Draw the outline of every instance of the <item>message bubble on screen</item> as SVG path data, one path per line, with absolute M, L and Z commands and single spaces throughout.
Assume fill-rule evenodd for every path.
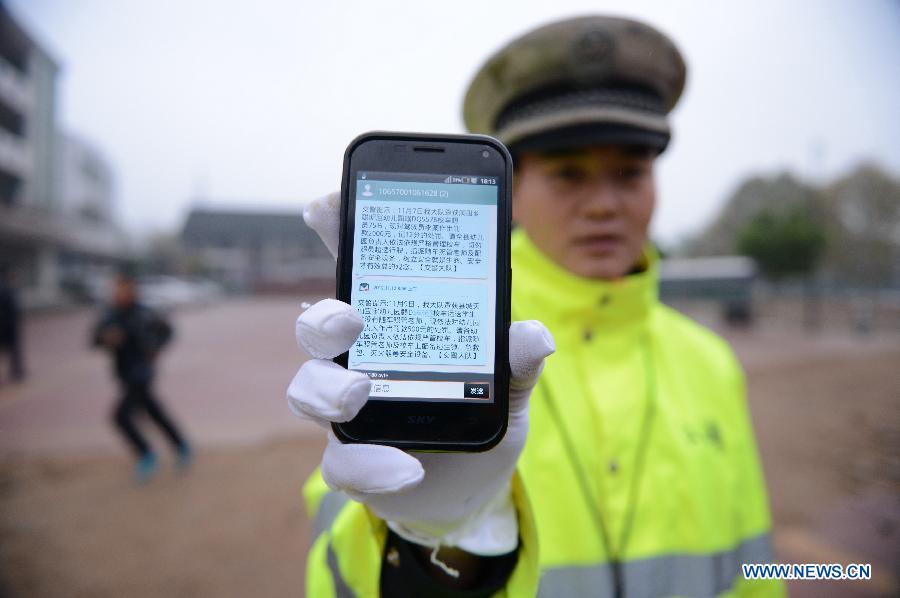
M 439 201 L 411 201 L 405 196 L 383 195 L 383 200 L 378 193 L 388 193 L 408 190 L 393 186 L 401 183 L 384 183 L 372 182 L 369 189 L 360 192 L 357 201 L 354 252 L 354 270 L 356 275 L 421 276 L 463 278 L 486 278 L 488 274 L 490 228 L 493 224 L 495 207 L 486 203 L 447 203 Z M 496 197 L 496 189 L 491 187 L 467 186 L 477 188 L 477 199 Z M 440 200 L 442 194 L 452 200 L 466 190 L 432 189 Z M 361 193 L 371 193 L 372 199 L 366 199 Z M 435 187 L 455 187 L 452 185 L 431 185 Z
M 441 283 L 408 283 L 356 279 L 354 283 L 352 304 L 361 314 L 365 324 L 364 330 L 350 351 L 350 364 L 372 363 L 438 365 L 485 365 L 487 345 L 486 329 L 487 317 L 487 290 L 484 285 Z

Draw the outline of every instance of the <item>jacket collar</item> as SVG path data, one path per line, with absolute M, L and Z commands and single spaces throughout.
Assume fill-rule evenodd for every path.
M 512 310 L 514 319 L 539 319 L 550 325 L 551 330 L 575 326 L 580 329 L 586 326 L 607 331 L 645 322 L 651 310 L 658 302 L 658 255 L 649 243 L 642 256 L 644 267 L 642 271 L 613 280 L 600 280 L 580 277 L 562 268 L 541 253 L 530 240 L 522 229 L 513 232 L 511 244 L 511 258 L 513 270 Z

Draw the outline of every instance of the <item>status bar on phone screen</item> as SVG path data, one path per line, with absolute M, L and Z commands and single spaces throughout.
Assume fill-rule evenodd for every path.
M 441 174 L 419 173 L 382 172 L 372 171 L 360 171 L 357 177 L 357 181 L 368 180 L 373 180 L 407 182 L 419 182 L 455 184 L 497 185 L 497 176 L 483 176 L 475 174 Z

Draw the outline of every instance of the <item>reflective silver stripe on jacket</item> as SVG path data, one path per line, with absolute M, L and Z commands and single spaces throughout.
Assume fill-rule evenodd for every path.
M 625 562 L 620 565 L 625 598 L 657 598 L 662 596 L 713 597 L 731 588 L 737 576 L 741 574 L 741 564 L 771 562 L 772 556 L 768 533 L 745 541 L 732 550 L 703 555 L 689 554 L 672 554 Z M 614 595 L 612 566 L 606 563 L 596 565 L 549 568 L 542 573 L 538 595 L 542 597 L 578 597 L 582 596 L 605 597 Z
M 312 541 L 314 542 L 317 537 L 324 531 L 330 528 L 332 524 L 343 507 L 350 499 L 343 492 L 335 491 L 329 491 L 320 501 L 314 523 Z
M 329 491 L 320 501 L 314 523 L 312 540 L 314 543 L 321 533 L 329 529 L 342 509 L 349 499 L 344 493 L 336 491 Z M 337 557 L 329 540 L 327 548 L 326 562 L 331 574 L 337 598 L 355 598 L 355 594 L 343 578 L 339 569 Z
M 355 594 L 343 578 L 340 572 L 337 558 L 329 541 L 327 548 L 327 564 L 331 573 L 336 597 L 339 598 L 355 598 Z
M 542 571 L 538 593 L 539 598 L 586 596 L 597 597 L 614 597 L 612 567 L 606 563 L 593 565 L 551 568 Z

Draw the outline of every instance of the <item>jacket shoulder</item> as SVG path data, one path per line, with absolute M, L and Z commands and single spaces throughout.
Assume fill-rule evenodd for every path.
M 140 303 L 135 304 L 135 312 L 139 314 L 141 317 L 149 319 L 162 319 L 161 313 L 146 304 Z
M 654 327 L 656 332 L 657 342 L 681 355 L 684 359 L 689 359 L 700 369 L 705 370 L 707 374 L 720 374 L 730 378 L 743 376 L 742 369 L 729 343 L 715 332 L 668 306 L 660 304 L 655 314 Z

